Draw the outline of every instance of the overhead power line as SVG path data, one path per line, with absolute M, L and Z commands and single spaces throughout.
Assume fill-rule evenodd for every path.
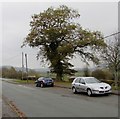
M 104 39 L 115 35 L 119 34 L 120 32 L 116 32 L 118 33 L 114 33 L 110 35 L 104 37 Z
M 12 60 L 17 59 L 15 58 L 19 58 L 17 57 L 21 55 L 19 54 L 16 55 L 11 57 L 3 60 L 3 61 L 7 62 L 5 61 L 10 62 Z

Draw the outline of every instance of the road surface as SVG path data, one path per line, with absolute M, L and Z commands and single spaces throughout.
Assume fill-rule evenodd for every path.
M 0 79 L 0 119 L 2 116 L 2 81 Z
M 11 118 L 14 117 L 18 117 L 17 113 L 12 109 L 8 103 L 9 102 L 7 102 L 4 100 L 2 100 L 2 117 L 7 117 Z
M 54 87 L 46 88 L 41 88 L 29 86 L 12 84 L 11 83 L 3 82 L 2 85 L 2 89 L 3 95 L 13 102 L 22 112 L 24 112 L 27 117 L 118 117 L 118 96 L 114 95 L 106 96 L 102 96 L 88 97 L 88 96 L 83 94 L 79 94 L 75 95 L 71 93 L 71 90 L 67 89 L 63 89 Z

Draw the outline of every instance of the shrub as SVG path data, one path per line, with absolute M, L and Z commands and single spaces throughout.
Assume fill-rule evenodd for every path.
M 109 84 L 112 85 L 114 84 L 114 80 L 103 80 L 101 81 Z
M 112 72 L 111 72 L 108 70 L 104 70 L 105 75 L 105 79 L 108 80 L 113 80 L 114 78 Z
M 100 69 L 96 69 L 98 70 L 93 71 L 91 75 L 96 78 L 99 79 L 105 79 L 106 75 L 105 77 L 105 72 Z
M 97 78 L 98 79 L 111 80 L 113 80 L 113 74 L 108 70 L 104 70 L 98 69 L 92 72 L 92 76 Z
M 90 72 L 88 68 L 87 67 L 82 71 L 84 72 L 84 76 L 87 77 L 88 77 L 90 76 Z

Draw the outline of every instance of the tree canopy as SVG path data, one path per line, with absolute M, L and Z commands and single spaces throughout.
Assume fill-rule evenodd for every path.
M 94 61 L 92 62 L 98 63 L 98 59 L 95 54 L 96 51 L 106 46 L 103 39 L 103 35 L 98 31 L 93 31 L 87 30 L 82 28 L 80 24 L 75 22 L 75 19 L 79 19 L 80 15 L 77 11 L 67 7 L 68 6 L 62 5 L 57 8 L 51 7 L 44 11 L 39 13 L 40 14 L 34 14 L 30 23 L 31 28 L 29 33 L 25 39 L 23 46 L 25 45 L 29 45 L 31 47 L 35 47 L 39 49 L 39 53 L 38 51 L 37 56 L 38 60 L 42 55 L 42 59 L 49 62 L 49 66 L 52 72 L 57 73 L 56 78 L 61 81 L 63 74 L 67 74 L 72 75 L 75 71 L 72 67 L 74 66 L 69 62 L 71 58 L 73 58 L 77 52 L 80 55 L 84 62 L 86 62 L 89 60 Z

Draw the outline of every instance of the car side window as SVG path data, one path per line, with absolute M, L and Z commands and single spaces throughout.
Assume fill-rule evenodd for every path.
M 75 83 L 79 83 L 79 79 L 80 80 L 78 77 L 75 81 Z
M 80 83 L 85 84 L 85 82 L 83 78 L 82 80 L 81 78 Z

